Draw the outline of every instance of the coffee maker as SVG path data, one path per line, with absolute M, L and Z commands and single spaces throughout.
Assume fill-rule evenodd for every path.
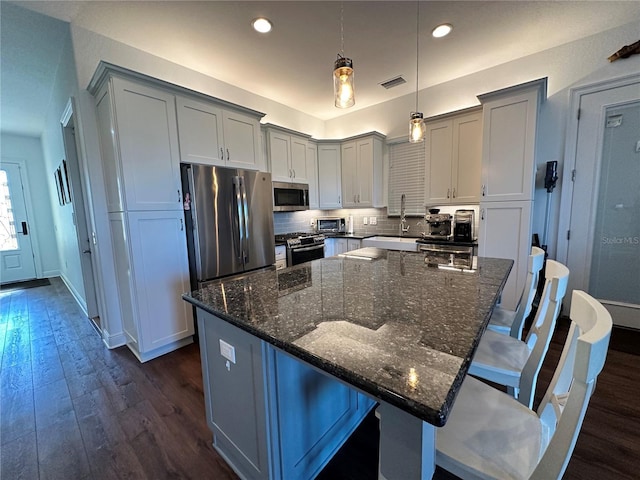
M 432 209 L 435 213 L 429 213 L 425 215 L 425 232 L 422 236 L 427 239 L 450 240 L 452 235 L 451 214 L 444 214 L 436 213 L 440 210 Z
M 455 241 L 471 242 L 476 239 L 475 232 L 475 210 L 459 209 L 455 211 L 453 223 L 454 225 L 454 231 L 453 236 Z

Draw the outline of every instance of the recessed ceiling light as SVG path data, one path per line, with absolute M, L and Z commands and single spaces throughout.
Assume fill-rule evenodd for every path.
M 252 21 L 252 25 L 254 29 L 255 30 L 260 33 L 268 33 L 272 28 L 272 24 L 268 19 L 264 18 L 257 18 Z
M 449 34 L 452 30 L 453 28 L 451 24 L 442 24 L 436 27 L 435 27 L 433 31 L 432 32 L 432 36 L 436 38 L 440 38 L 445 36 Z

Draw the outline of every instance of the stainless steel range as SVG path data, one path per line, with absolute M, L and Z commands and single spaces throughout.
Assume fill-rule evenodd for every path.
M 324 258 L 324 246 L 325 236 L 321 234 L 301 232 L 296 232 L 292 233 L 282 234 L 275 236 L 275 242 L 285 242 L 287 253 L 287 266 L 291 266 L 318 259 Z

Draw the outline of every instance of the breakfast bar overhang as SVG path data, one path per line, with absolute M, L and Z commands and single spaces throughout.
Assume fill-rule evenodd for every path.
M 322 259 L 277 271 L 273 268 L 234 278 L 218 280 L 182 297 L 196 307 L 208 422 L 214 436 L 214 447 L 242 478 L 313 478 L 373 407 L 380 422 L 379 478 L 430 479 L 435 469 L 435 438 L 437 427 L 444 425 L 477 346 L 512 267 L 512 260 L 476 257 L 471 265 L 433 265 L 420 253 L 364 248 L 345 255 Z

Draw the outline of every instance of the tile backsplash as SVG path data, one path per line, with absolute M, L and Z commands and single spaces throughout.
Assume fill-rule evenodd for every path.
M 368 208 L 366 209 L 309 210 L 298 212 L 274 212 L 274 228 L 275 234 L 280 234 L 292 232 L 313 232 L 315 228 L 315 220 L 319 217 L 344 217 L 353 216 L 354 222 L 354 233 L 365 235 L 382 235 L 395 236 L 399 235 L 399 227 L 400 221 L 399 217 L 388 217 L 387 208 Z M 424 231 L 424 219 L 420 217 L 407 217 L 407 221 L 410 227 L 409 232 L 404 236 L 420 236 Z M 465 208 L 474 209 L 476 213 L 476 233 L 478 218 L 478 205 L 458 205 L 456 206 L 443 206 L 439 207 L 442 213 L 450 213 L 452 216 L 456 209 Z

